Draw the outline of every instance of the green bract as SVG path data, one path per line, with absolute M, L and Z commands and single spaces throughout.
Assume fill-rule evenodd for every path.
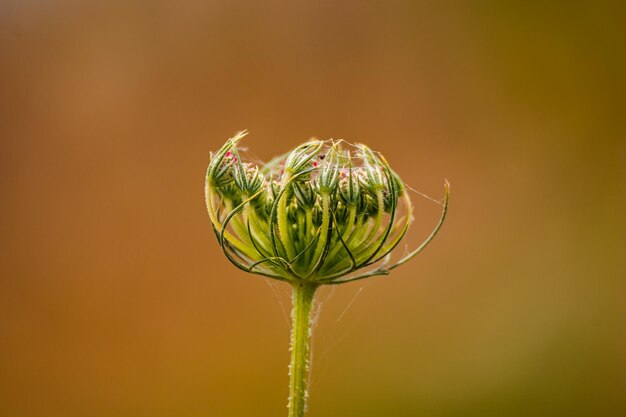
M 403 182 L 380 154 L 363 145 L 352 145 L 340 140 L 312 140 L 261 167 L 242 161 L 237 145 L 248 132 L 242 132 L 227 141 L 221 149 L 212 155 L 206 178 L 206 202 L 209 214 L 220 245 L 230 261 L 242 270 L 293 283 L 306 281 L 316 285 L 341 283 L 377 275 L 386 275 L 392 269 L 412 258 L 431 241 L 443 223 L 447 211 L 448 185 L 446 181 L 442 215 L 431 235 L 416 249 L 395 263 L 390 264 L 390 255 L 405 235 L 412 221 L 412 204 Z

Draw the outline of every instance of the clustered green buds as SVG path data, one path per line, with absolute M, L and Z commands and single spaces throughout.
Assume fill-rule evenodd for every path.
M 448 185 L 446 181 L 442 215 L 439 222 L 429 237 L 417 248 L 392 265 L 389 257 L 405 235 L 412 221 L 412 203 L 404 184 L 398 175 L 391 169 L 383 156 L 364 145 L 351 145 L 341 140 L 312 140 L 261 167 L 242 161 L 237 145 L 248 132 L 242 132 L 227 141 L 219 151 L 212 155 L 206 178 L 206 202 L 209 214 L 220 245 L 230 261 L 242 270 L 293 283 L 307 281 L 316 284 L 337 284 L 376 275 L 386 275 L 392 269 L 412 258 L 431 241 L 443 223 L 447 211 Z

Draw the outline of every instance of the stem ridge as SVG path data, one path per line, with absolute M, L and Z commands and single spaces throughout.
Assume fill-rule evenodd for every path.
M 288 411 L 289 409 L 288 417 L 303 417 L 307 406 L 306 402 L 308 395 L 308 379 L 310 359 L 311 316 L 314 297 L 317 285 L 309 282 L 297 282 L 292 285 L 293 290 L 292 297 L 292 321 L 291 340 L 290 351 L 291 349 L 290 372 L 290 381 Z

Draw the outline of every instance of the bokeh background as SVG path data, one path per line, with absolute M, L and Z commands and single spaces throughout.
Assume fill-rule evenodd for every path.
M 442 198 L 444 177 L 452 183 L 450 215 L 440 235 L 417 259 L 389 276 L 323 291 L 315 334 L 310 416 L 482 416 L 626 416 L 626 169 L 626 12 L 619 2 L 551 2 L 191 1 L 2 1 L 0 12 L 0 415 L 9 417 L 286 416 L 289 289 L 240 272 L 227 262 L 215 241 L 204 206 L 203 180 L 210 153 L 238 130 L 249 129 L 248 147 L 260 159 L 268 159 L 313 136 L 366 143 L 382 152 L 411 187 L 434 198 Z M 416 245 L 436 222 L 439 207 L 415 193 L 417 222 L 407 244 Z

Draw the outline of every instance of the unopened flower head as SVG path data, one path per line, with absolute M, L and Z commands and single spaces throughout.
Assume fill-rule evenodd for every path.
M 404 183 L 391 168 L 383 156 L 364 145 L 352 145 L 340 140 L 312 140 L 262 166 L 243 161 L 237 146 L 247 132 L 242 132 L 227 141 L 219 151 L 212 155 L 206 178 L 206 201 L 209 214 L 220 245 L 230 261 L 242 270 L 294 283 L 304 280 L 316 284 L 337 284 L 376 275 L 384 275 L 417 254 L 434 237 L 446 216 L 448 186 L 446 181 L 446 196 L 440 221 L 427 240 L 419 247 L 395 263 L 390 263 L 390 255 L 405 235 L 412 221 L 412 204 Z

